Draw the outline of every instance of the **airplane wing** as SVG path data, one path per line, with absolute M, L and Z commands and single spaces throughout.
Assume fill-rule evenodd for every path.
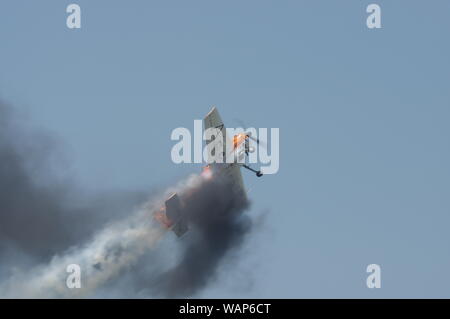
M 212 127 L 220 129 L 222 133 L 223 138 L 222 147 L 219 143 L 218 149 L 222 151 L 213 153 L 213 158 L 208 159 L 210 163 L 217 167 L 218 175 L 225 174 L 223 175 L 228 176 L 232 183 L 232 187 L 238 192 L 245 193 L 245 190 L 239 164 L 233 163 L 226 163 L 226 159 L 227 143 L 232 143 L 232 140 L 230 140 L 226 133 L 226 129 L 223 123 L 219 113 L 216 107 L 213 107 L 204 119 L 205 130 Z M 213 141 L 207 141 L 207 145 Z
M 222 142 L 219 142 L 217 149 L 221 150 L 218 152 L 214 152 L 212 159 L 211 156 L 208 160 L 209 163 L 225 163 L 226 161 L 225 157 L 226 153 L 227 143 L 231 143 L 226 134 L 226 129 L 224 125 L 216 107 L 213 107 L 209 113 L 208 113 L 204 119 L 204 126 L 205 131 L 210 128 L 216 128 L 220 130 L 222 134 Z M 212 140 L 206 141 L 208 146 L 215 138 L 214 136 Z

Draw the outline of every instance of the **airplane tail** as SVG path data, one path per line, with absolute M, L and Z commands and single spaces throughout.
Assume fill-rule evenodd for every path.
M 173 223 L 171 229 L 179 238 L 189 230 L 186 218 L 182 213 L 181 202 L 177 194 L 175 192 L 170 198 L 166 200 L 165 204 L 166 210 L 166 215 L 168 219 Z

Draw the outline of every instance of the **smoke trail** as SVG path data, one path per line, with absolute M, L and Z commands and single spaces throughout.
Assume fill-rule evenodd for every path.
M 154 224 L 153 214 L 164 202 L 157 200 L 151 200 L 129 217 L 111 224 L 100 231 L 86 244 L 80 247 L 73 247 L 61 255 L 54 256 L 49 264 L 33 267 L 31 272 L 17 272 L 0 286 L 0 297 L 7 298 L 23 297 L 30 298 L 48 298 L 89 297 L 100 287 L 123 272 L 138 267 L 138 260 L 156 245 L 165 232 L 159 225 Z M 169 193 L 176 191 L 184 201 L 183 213 L 187 214 L 192 234 L 176 244 L 182 245 L 182 257 L 171 270 L 157 274 L 150 287 L 154 294 L 168 297 L 192 295 L 205 286 L 214 276 L 219 264 L 229 250 L 240 245 L 250 228 L 250 220 L 240 214 L 247 204 L 246 199 L 230 191 L 230 185 L 216 181 L 205 181 L 202 177 L 194 175 L 170 189 L 161 198 L 166 198 Z M 67 275 L 66 268 L 72 264 L 80 265 L 82 289 L 69 289 L 66 284 Z
M 82 297 L 91 295 L 98 287 L 119 274 L 121 270 L 134 264 L 143 253 L 152 248 L 164 232 L 158 228 L 140 219 L 136 218 L 111 225 L 95 236 L 89 244 L 80 248 L 74 248 L 62 256 L 55 255 L 48 265 L 35 267 L 25 272 L 19 272 L 15 274 L 5 283 L 0 288 L 0 296 L 4 298 L 53 298 Z M 67 266 L 73 264 L 80 266 L 81 272 L 81 289 L 69 289 L 66 283 L 69 274 L 66 272 Z M 148 220 L 152 216 L 146 216 Z

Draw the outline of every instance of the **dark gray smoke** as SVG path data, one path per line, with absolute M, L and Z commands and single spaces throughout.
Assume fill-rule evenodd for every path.
M 231 250 L 239 248 L 244 242 L 246 236 L 251 230 L 251 219 L 242 212 L 249 206 L 246 198 L 241 194 L 235 193 L 227 181 L 220 181 L 212 180 L 204 183 L 199 189 L 184 198 L 184 207 L 183 212 L 187 214 L 191 229 L 182 242 L 182 253 L 179 262 L 171 269 L 161 275 L 156 282 L 156 291 L 168 297 L 184 297 L 193 295 L 206 286 L 217 273 L 218 267 Z
M 98 194 L 93 198 L 87 198 L 79 195 L 74 185 L 54 168 L 63 160 L 55 141 L 48 135 L 37 130 L 27 129 L 24 118 L 16 114 L 11 107 L 0 101 L 0 259 L 4 260 L 4 254 L 12 251 L 20 251 L 40 261 L 48 259 L 56 253 L 73 245 L 78 244 L 89 238 L 100 225 L 119 213 L 120 209 L 142 199 L 143 194 L 139 192 L 115 194 Z
M 151 223 L 153 210 L 159 207 L 165 197 L 148 201 L 143 192 L 123 192 L 83 195 L 61 171 L 59 148 L 50 136 L 32 129 L 4 103 L 0 103 L 0 288 L 6 296 L 32 297 L 36 296 L 53 297 L 71 297 L 64 285 L 64 266 L 69 263 L 80 263 L 90 277 L 78 296 L 149 297 L 153 296 L 174 297 L 189 297 L 199 292 L 215 279 L 221 266 L 231 260 L 231 253 L 239 250 L 252 228 L 251 219 L 243 212 L 249 206 L 246 198 L 232 191 L 227 181 L 204 180 L 196 176 L 180 183 L 173 190 L 178 191 L 185 205 L 183 212 L 187 215 L 191 230 L 181 239 L 155 250 L 156 244 L 160 235 L 159 226 Z M 17 267 L 25 268 L 30 274 L 27 278 L 16 281 L 9 271 Z M 165 260 L 175 252 L 177 256 L 174 261 Z M 146 202 L 139 210 L 135 211 L 136 204 Z

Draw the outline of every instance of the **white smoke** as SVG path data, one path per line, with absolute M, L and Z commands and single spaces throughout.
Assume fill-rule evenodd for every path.
M 104 284 L 118 275 L 123 271 L 137 263 L 140 257 L 153 248 L 166 231 L 153 219 L 153 213 L 164 205 L 164 200 L 171 192 L 177 192 L 181 194 L 200 185 L 203 179 L 199 176 L 194 174 L 174 187 L 168 189 L 160 199 L 150 200 L 127 218 L 110 224 L 96 233 L 88 244 L 80 247 L 73 247 L 61 255 L 54 256 L 48 264 L 35 267 L 31 269 L 16 269 L 13 274 L 8 280 L 0 285 L 0 297 L 5 298 L 75 298 L 88 297 Z M 67 266 L 75 263 L 81 267 L 81 288 L 69 289 L 66 283 L 68 277 Z

